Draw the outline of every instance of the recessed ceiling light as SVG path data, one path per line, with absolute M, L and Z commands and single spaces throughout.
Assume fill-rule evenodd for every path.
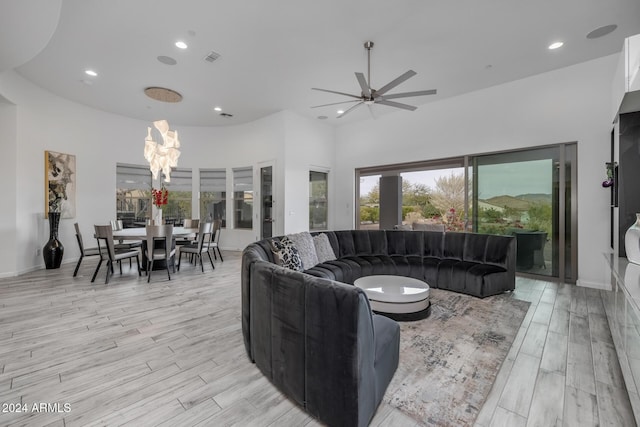
M 98 75 L 97 72 L 93 71 L 94 70 L 87 69 L 86 71 L 85 69 L 85 74 L 90 75 L 88 76 L 96 77 Z
M 344 112 L 344 110 L 339 110 L 338 109 L 337 114 L 343 114 Z
M 175 43 L 175 46 L 181 49 L 186 49 L 188 47 L 186 43 L 182 41 L 179 41 Z
M 220 107 L 214 107 L 214 111 L 219 112 L 223 111 L 222 110 L 222 108 Z
M 556 42 L 555 42 L 549 45 L 548 48 L 550 50 L 554 50 L 559 48 L 563 46 L 564 43 L 560 41 Z

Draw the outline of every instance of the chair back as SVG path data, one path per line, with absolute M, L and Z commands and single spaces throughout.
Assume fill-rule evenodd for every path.
M 83 239 L 79 228 L 79 224 L 77 222 L 73 224 L 76 232 L 76 236 L 80 251 L 81 255 L 85 256 L 84 255 L 84 248 Z
M 198 228 L 199 226 L 199 219 L 184 219 L 184 223 L 183 224 L 184 228 Z
M 207 245 L 211 242 L 213 235 L 213 223 L 209 222 L 204 222 L 199 225 L 198 238 L 197 242 L 198 248 L 198 252 L 203 252 L 203 246 Z
M 115 253 L 113 237 L 113 232 L 112 225 L 94 225 L 95 233 L 95 237 L 96 237 L 101 258 L 103 258 L 105 252 L 104 249 L 106 249 L 106 253 L 108 254 L 109 260 L 113 261 L 115 258 Z
M 213 221 L 212 240 L 213 243 L 218 244 L 219 242 L 220 235 L 221 231 L 222 220 L 221 219 L 217 219 Z
M 155 241 L 160 240 L 164 240 L 165 256 L 165 260 L 170 258 L 173 234 L 173 225 L 169 224 L 170 225 L 146 225 L 147 258 L 153 259 Z

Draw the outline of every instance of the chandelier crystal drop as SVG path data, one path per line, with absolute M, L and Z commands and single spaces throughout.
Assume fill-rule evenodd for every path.
M 159 171 L 162 170 L 165 182 L 170 182 L 171 167 L 177 167 L 177 162 L 180 155 L 180 143 L 178 137 L 178 132 L 170 130 L 168 122 L 164 120 L 152 122 L 159 132 L 163 142 L 160 144 L 154 141 L 151 134 L 152 128 L 148 126 L 148 134 L 145 140 L 144 157 L 149 162 L 151 171 L 155 180 L 157 179 Z

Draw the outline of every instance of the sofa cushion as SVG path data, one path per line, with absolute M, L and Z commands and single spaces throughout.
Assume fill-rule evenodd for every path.
M 322 233 L 317 235 L 313 236 L 313 241 L 316 251 L 317 259 L 317 263 L 323 263 L 327 261 L 335 260 L 336 256 L 330 242 L 328 236 L 324 233 Z
M 419 233 L 408 231 L 397 230 L 395 231 L 386 231 L 387 243 L 387 251 L 388 255 L 423 255 L 423 233 Z
M 318 264 L 318 259 L 313 239 L 309 232 L 299 232 L 301 233 L 290 234 L 286 236 L 293 242 L 293 246 L 298 250 L 302 263 L 303 269 L 308 269 Z
M 485 262 L 488 263 L 498 265 L 507 268 L 507 261 L 509 253 L 508 248 L 511 243 L 512 245 L 513 238 L 510 236 L 505 236 L 492 235 L 488 236 L 486 249 Z
M 423 234 L 423 242 L 424 248 L 423 252 L 424 256 L 429 257 L 443 258 L 443 251 L 444 237 L 447 233 L 428 231 L 424 232 L 420 232 Z
M 465 245 L 464 252 L 464 260 L 466 261 L 482 263 L 485 261 L 486 247 L 487 242 L 489 235 L 483 234 L 472 234 L 466 233 Z
M 504 283 L 507 273 L 505 269 L 498 266 L 486 264 L 478 264 L 467 270 L 465 280 L 465 292 L 476 297 L 484 297 L 504 292 Z
M 464 250 L 466 237 L 466 233 L 456 232 L 448 232 L 444 233 L 443 258 L 455 259 L 460 260 L 464 259 Z
M 289 238 L 285 236 L 279 240 L 271 240 L 272 249 L 276 263 L 281 266 L 287 268 L 298 271 L 302 271 L 303 267 L 302 262 L 298 251 Z
M 335 231 L 334 234 L 337 241 L 339 250 L 335 255 L 339 258 L 347 257 L 356 255 L 353 233 L 349 230 L 350 231 Z

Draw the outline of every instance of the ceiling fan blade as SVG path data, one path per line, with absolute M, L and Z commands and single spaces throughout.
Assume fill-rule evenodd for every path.
M 375 103 L 394 107 L 403 109 L 413 111 L 417 109 L 417 107 L 405 104 L 392 101 L 382 100 L 376 100 Z
M 356 72 L 355 74 L 362 91 L 363 96 L 367 98 L 371 98 L 371 91 L 363 73 L 360 73 Z
M 435 95 L 438 91 L 434 89 L 432 90 L 426 90 L 410 92 L 399 93 L 386 95 L 385 94 L 384 99 L 391 99 L 409 97 L 419 96 L 430 95 Z
M 341 118 L 359 106 L 364 104 L 364 101 L 361 101 L 359 102 L 348 109 L 341 114 L 337 116 L 337 118 Z
M 397 78 L 387 84 L 376 91 L 376 95 L 382 95 L 405 81 L 413 76 L 417 74 L 414 70 L 409 70 Z
M 359 99 L 361 99 L 361 96 L 359 96 L 342 92 L 335 91 L 317 88 L 312 88 L 312 90 L 322 91 L 325 92 L 337 94 L 351 97 Z
M 311 108 L 317 108 L 329 106 L 335 105 L 348 103 L 359 102 L 359 100 L 348 100 L 350 101 L 346 101 L 333 103 L 318 105 L 310 107 Z

